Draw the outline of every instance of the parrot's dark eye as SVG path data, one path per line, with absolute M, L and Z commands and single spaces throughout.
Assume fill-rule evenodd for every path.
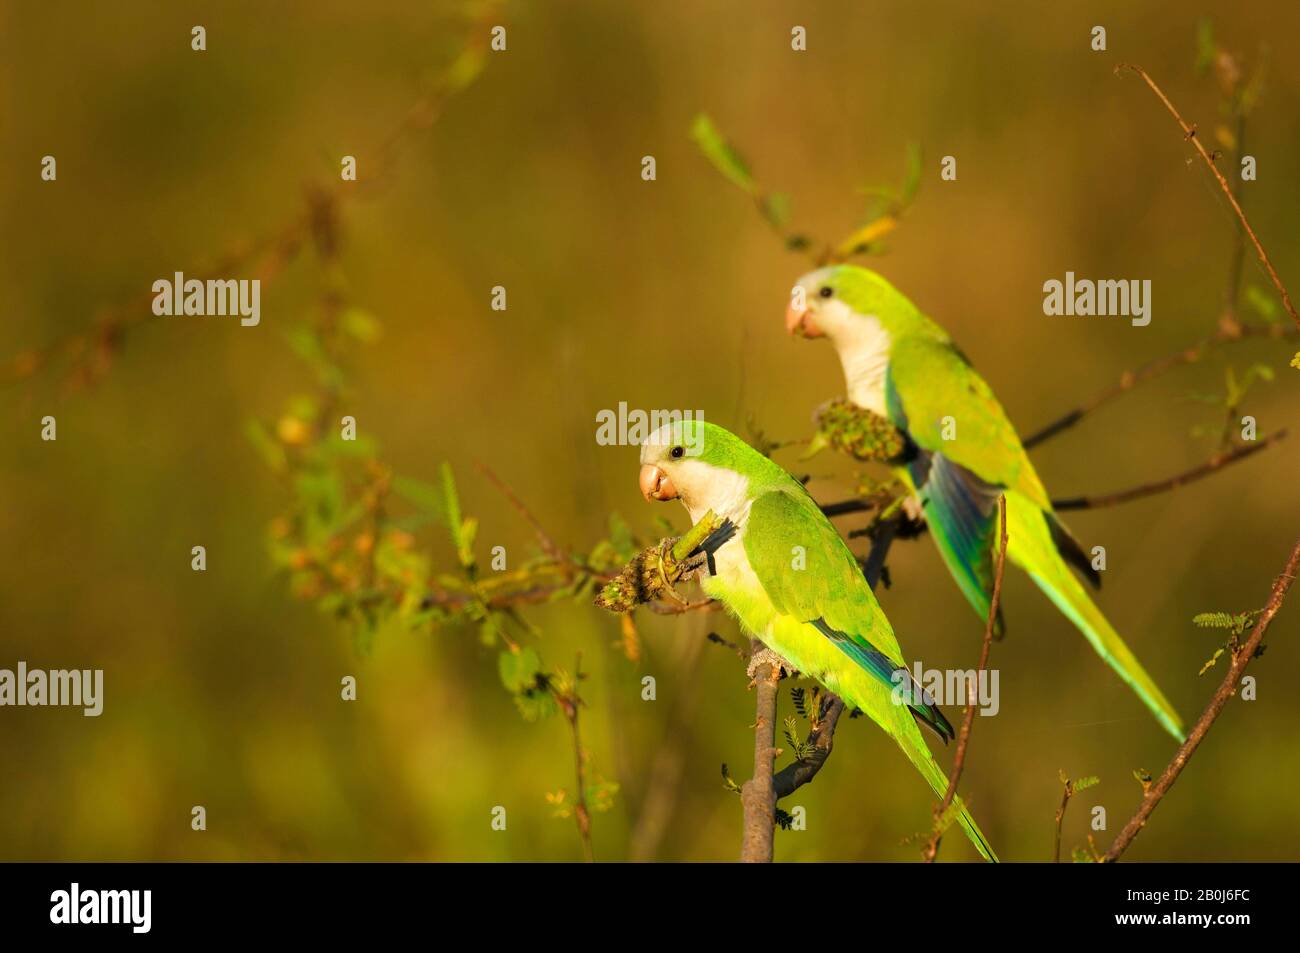
M 675 446 L 671 448 L 670 453 L 671 458 L 678 459 L 684 455 L 684 448 L 681 446 Z
M 830 298 L 834 292 L 830 286 L 822 286 L 818 293 L 821 298 Z

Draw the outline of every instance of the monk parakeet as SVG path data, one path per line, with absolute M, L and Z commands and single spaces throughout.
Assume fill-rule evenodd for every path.
M 640 487 L 647 500 L 679 499 L 697 524 L 710 510 L 725 523 L 720 545 L 707 543 L 707 569 L 700 568 L 704 592 L 722 602 L 747 630 L 801 673 L 815 679 L 869 716 L 895 740 L 938 797 L 945 795 L 948 780 L 924 742 L 917 723 L 925 724 L 947 742 L 954 730 L 931 697 L 911 678 L 897 639 L 853 555 L 803 486 L 780 467 L 722 427 L 696 420 L 665 424 L 641 445 Z M 954 800 L 957 821 L 984 858 L 997 859 L 961 800 Z
M 1097 587 L 1101 579 L 1083 549 L 1053 512 L 1051 502 L 1012 424 L 991 390 L 946 333 L 881 276 L 858 266 L 842 265 L 815 270 L 798 280 L 786 316 L 787 331 L 809 337 L 828 337 L 842 361 L 849 401 L 891 421 L 905 436 L 905 448 L 894 469 L 917 503 L 945 562 L 964 595 L 982 618 L 987 617 L 991 598 L 993 544 L 999 494 L 1007 495 L 1008 558 L 1021 567 L 1085 636 L 1098 654 L 1130 685 L 1166 730 L 1181 741 L 1185 733 L 1180 717 L 1072 573 L 1071 565 Z

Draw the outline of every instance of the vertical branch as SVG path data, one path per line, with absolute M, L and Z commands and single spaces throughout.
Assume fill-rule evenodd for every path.
M 824 765 L 830 753 L 835 729 L 846 707 L 843 701 L 832 693 L 826 693 L 822 715 L 822 726 L 815 737 L 809 738 L 819 753 L 805 762 L 795 762 L 774 778 L 777 689 L 781 673 L 779 664 L 763 661 L 754 668 L 753 677 L 757 690 L 756 707 L 754 776 L 742 786 L 743 828 L 741 862 L 771 862 L 774 850 L 776 800 L 812 780 Z M 864 562 L 864 576 L 872 590 L 877 585 L 889 550 L 898 534 L 903 517 L 896 515 L 876 524 L 871 532 L 872 546 Z M 761 642 L 753 639 L 751 646 L 754 653 L 764 650 Z
M 1170 763 L 1157 781 L 1150 785 L 1137 812 L 1125 826 L 1102 858 L 1104 862 L 1114 862 L 1122 855 L 1145 825 L 1153 811 L 1177 779 L 1230 699 L 1234 697 L 1239 683 L 1250 661 L 1257 653 L 1267 630 L 1295 579 L 1300 562 L 1300 540 L 1298 538 L 1280 575 L 1275 579 L 1268 601 L 1245 644 L 1236 652 L 1233 663 L 1207 707 Z
M 1233 191 L 1196 134 L 1196 128 L 1186 122 L 1162 90 L 1141 67 L 1130 64 L 1118 64 L 1116 72 L 1127 69 L 1141 77 L 1175 119 L 1184 133 L 1184 138 L 1192 143 L 1226 196 L 1242 227 L 1252 243 L 1260 260 L 1270 277 L 1291 319 L 1300 329 L 1300 316 L 1297 312 L 1286 289 L 1250 225 Z
M 764 661 L 755 669 L 756 705 L 754 764 L 754 776 L 742 785 L 743 827 L 741 861 L 748 863 L 769 863 L 773 860 L 775 818 L 774 773 L 775 753 L 775 726 L 780 667 L 771 661 Z M 752 652 L 759 653 L 764 645 L 755 638 L 752 642 Z
M 1070 800 L 1074 792 L 1072 780 L 1064 780 L 1062 800 L 1055 816 L 1055 831 L 1053 863 L 1059 863 L 1063 824 L 1063 820 Z
M 943 834 L 938 825 L 939 820 L 952 804 L 964 766 L 970 736 L 974 720 L 976 686 L 987 666 L 999 611 L 1008 541 L 1006 503 L 1005 494 L 998 498 L 999 526 L 999 546 L 995 569 L 994 583 L 979 662 L 974 682 L 968 684 L 967 699 L 948 786 L 942 802 L 936 806 L 934 813 L 936 828 L 923 852 L 924 863 L 934 863 Z
M 590 815 L 586 801 L 586 786 L 584 756 L 579 727 L 579 709 L 582 703 L 577 690 L 577 683 L 581 677 L 581 653 L 578 653 L 574 674 L 574 683 L 568 691 L 552 691 L 571 730 L 575 764 L 576 791 L 574 797 L 574 815 L 583 848 L 585 862 L 591 863 L 595 861 L 591 833 Z

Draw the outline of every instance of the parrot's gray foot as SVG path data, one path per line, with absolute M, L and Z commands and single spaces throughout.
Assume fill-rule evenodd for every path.
M 756 673 L 759 667 L 765 664 L 770 664 L 774 673 L 783 671 L 788 676 L 796 675 L 796 669 L 791 664 L 769 648 L 764 647 L 751 655 L 747 670 L 747 674 L 752 681 L 756 679 Z

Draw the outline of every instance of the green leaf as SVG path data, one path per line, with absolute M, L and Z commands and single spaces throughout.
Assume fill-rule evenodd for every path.
M 506 689 L 516 694 L 537 686 L 537 677 L 541 672 L 541 659 L 533 648 L 524 647 L 517 650 L 509 650 L 501 652 L 498 657 L 498 669 L 501 680 Z
M 722 175 L 747 193 L 753 195 L 756 187 L 749 169 L 743 160 L 726 141 L 706 114 L 701 113 L 696 116 L 691 131 L 691 136 L 703 154 Z
M 611 513 L 609 519 L 610 542 L 617 557 L 625 562 L 631 559 L 636 553 L 638 549 L 634 535 L 629 525 L 618 513 Z
M 1099 778 L 1095 776 L 1089 776 L 1075 780 L 1072 785 L 1074 793 L 1076 793 L 1099 784 Z
M 915 142 L 909 142 L 906 147 L 904 180 L 901 191 L 901 200 L 903 205 L 909 205 L 913 200 L 919 189 L 922 177 L 922 152 L 919 144 Z
M 721 764 L 721 772 L 725 789 L 739 795 L 742 791 L 741 786 L 734 781 L 730 775 L 727 763 Z
M 1264 319 L 1269 323 L 1277 323 L 1279 319 L 1278 306 L 1275 298 L 1256 285 L 1252 284 L 1246 287 L 1245 296 L 1248 304 Z
M 443 503 L 446 520 L 460 563 L 467 569 L 473 569 L 475 561 L 472 549 L 477 525 L 476 519 L 462 518 L 459 498 L 452 469 L 449 463 L 443 462 L 441 469 L 443 488 Z
M 344 311 L 341 317 L 341 325 L 344 331 L 355 339 L 364 343 L 372 342 L 380 335 L 380 324 L 373 314 L 363 309 L 353 307 Z
M 514 696 L 515 704 L 521 715 L 527 722 L 534 722 L 551 716 L 559 712 L 558 704 L 548 691 L 536 689 Z
M 783 230 L 788 224 L 791 214 L 791 204 L 788 195 L 779 192 L 766 195 L 762 201 L 762 212 L 769 222 L 779 230 Z
M 797 736 L 797 724 L 796 719 L 792 716 L 787 716 L 784 720 L 784 735 L 789 745 L 798 758 L 798 749 L 802 746 Z
M 392 487 L 397 494 L 415 506 L 422 512 L 433 517 L 440 523 L 447 523 L 444 505 L 445 495 L 440 489 L 428 483 L 412 478 L 398 475 L 393 478 Z
M 284 447 L 279 441 L 275 440 L 260 421 L 254 419 L 247 422 L 245 429 L 246 435 L 264 461 L 268 468 L 277 473 L 281 472 L 288 466 Z
M 1213 36 L 1212 21 L 1208 18 L 1203 18 L 1198 21 L 1196 41 L 1197 47 L 1197 55 L 1195 63 L 1196 72 L 1202 74 L 1206 72 L 1212 64 L 1217 54 L 1217 48 Z
M 1235 621 L 1233 616 L 1225 612 L 1209 612 L 1197 614 L 1192 620 L 1195 625 L 1202 627 L 1231 629 L 1235 627 Z
M 463 51 L 451 65 L 444 75 L 443 80 L 449 91 L 454 92 L 464 89 L 474 81 L 482 70 L 485 64 L 485 55 L 482 49 L 471 45 Z

